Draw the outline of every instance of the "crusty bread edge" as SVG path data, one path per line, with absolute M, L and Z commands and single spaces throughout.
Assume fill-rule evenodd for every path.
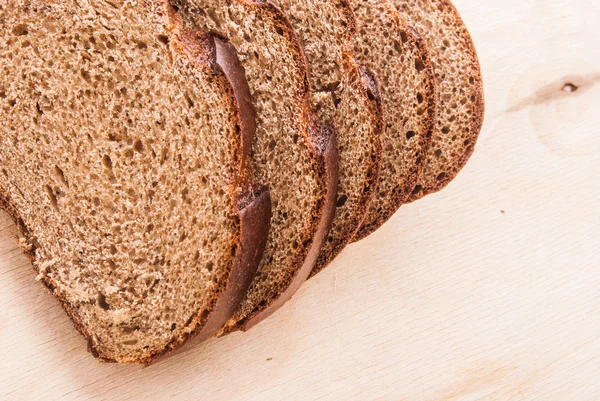
M 367 224 L 363 224 L 353 238 L 352 242 L 357 242 L 369 236 L 390 220 L 402 205 L 408 202 L 425 168 L 428 154 L 429 153 L 437 120 L 438 94 L 434 69 L 425 40 L 411 27 L 395 8 L 391 3 L 390 10 L 397 22 L 398 26 L 405 32 L 419 52 L 422 61 L 425 67 L 426 75 L 428 76 L 426 92 L 422 94 L 424 99 L 427 103 L 426 108 L 427 117 L 424 121 L 422 128 L 424 135 L 421 142 L 422 150 L 417 163 L 417 167 L 405 189 L 400 195 L 395 195 L 390 199 L 386 208 L 372 221 Z
M 294 265 L 294 273 L 290 279 L 280 285 L 285 289 L 260 305 L 256 306 L 253 311 L 237 320 L 231 319 L 218 335 L 224 335 L 237 331 L 246 331 L 271 315 L 285 303 L 290 300 L 310 274 L 316 262 L 316 258 L 331 227 L 335 213 L 335 205 L 337 192 L 338 170 L 338 160 L 336 134 L 331 128 L 315 122 L 310 109 L 310 69 L 301 43 L 287 17 L 275 4 L 268 0 L 234 0 L 265 14 L 263 19 L 270 19 L 280 27 L 283 34 L 292 45 L 297 56 L 295 69 L 298 74 L 302 76 L 303 83 L 299 99 L 306 129 L 303 133 L 314 161 L 314 173 L 318 181 L 317 186 L 321 191 L 321 199 L 315 203 L 315 208 L 311 213 L 312 219 L 306 231 L 309 235 L 301 235 L 310 239 L 303 250 L 299 252 L 298 256 Z
M 467 52 L 472 60 L 471 67 L 477 81 L 475 84 L 478 89 L 476 94 L 475 107 L 475 112 L 472 119 L 471 130 L 472 138 L 470 144 L 463 155 L 457 160 L 455 164 L 459 168 L 452 174 L 447 174 L 445 178 L 432 187 L 424 188 L 417 192 L 412 194 L 407 201 L 412 202 L 416 201 L 430 194 L 438 192 L 447 186 L 460 172 L 466 165 L 473 153 L 479 136 L 483 126 L 485 114 L 485 104 L 483 80 L 480 64 L 475 45 L 471 35 L 458 10 L 450 0 L 438 0 L 438 2 L 455 21 L 455 27 L 463 40 Z
M 272 300 L 269 305 L 252 313 L 240 322 L 236 329 L 247 331 L 271 315 L 292 298 L 301 286 L 308 278 L 314 267 L 323 244 L 331 228 L 335 214 L 338 179 L 338 156 L 336 135 L 330 127 L 313 122 L 310 126 L 311 136 L 316 142 L 315 144 L 319 159 L 318 172 L 320 176 L 326 176 L 325 199 L 321 204 L 317 228 L 302 264 L 285 290 Z
M 350 222 L 345 222 L 345 231 L 342 237 L 327 254 L 322 251 L 310 275 L 311 278 L 327 267 L 353 239 L 361 226 L 375 193 L 375 189 L 378 182 L 381 168 L 383 147 L 381 137 L 384 128 L 383 107 L 381 92 L 378 81 L 373 72 L 358 63 L 350 53 L 345 53 L 345 58 L 350 67 L 358 74 L 367 108 L 371 115 L 373 129 L 370 134 L 373 147 L 371 155 L 370 163 L 360 196 Z

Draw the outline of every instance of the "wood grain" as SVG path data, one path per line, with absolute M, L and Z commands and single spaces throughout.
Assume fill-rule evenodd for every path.
M 320 400 L 561 400 L 594 401 L 600 399 L 600 137 L 600 4 L 597 0 L 455 0 L 471 31 L 481 58 L 486 90 L 487 116 L 482 136 L 471 163 L 446 190 L 402 209 L 391 222 L 367 240 L 349 247 L 327 270 L 305 285 L 291 303 L 249 333 L 234 335 L 193 347 L 148 368 L 99 364 L 87 353 L 85 344 L 55 300 L 36 282 L 29 262 L 16 245 L 16 230 L 4 213 L 0 217 L 0 400 L 94 399 Z

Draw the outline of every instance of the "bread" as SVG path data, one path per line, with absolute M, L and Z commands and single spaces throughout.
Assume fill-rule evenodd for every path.
M 336 213 L 332 227 L 322 249 L 312 275 L 316 274 L 330 263 L 354 236 L 361 224 L 373 195 L 381 164 L 381 134 L 383 125 L 381 100 L 377 81 L 370 71 L 356 62 L 352 49 L 352 43 L 356 28 L 354 13 L 345 0 L 278 0 L 274 1 L 289 18 L 304 48 L 311 72 L 312 106 L 318 119 L 330 125 L 336 130 L 339 156 L 339 174 Z
M 257 133 L 252 149 L 254 172 L 257 180 L 269 186 L 273 202 L 273 215 L 269 239 L 259 271 L 239 309 L 224 329 L 223 334 L 239 329 L 246 330 L 271 314 L 292 296 L 309 275 L 331 223 L 335 209 L 337 178 L 337 162 L 335 136 L 330 130 L 314 121 L 310 111 L 308 69 L 302 48 L 289 23 L 278 8 L 269 2 L 248 0 L 173 0 L 172 3 L 189 26 L 202 28 L 228 38 L 236 48 L 246 73 L 257 112 Z
M 439 114 L 435 128 L 432 146 L 427 156 L 426 168 L 410 198 L 411 202 L 440 190 L 450 183 L 466 164 L 472 154 L 483 123 L 484 115 L 484 99 L 482 78 L 478 58 L 471 37 L 458 12 L 449 0 L 392 0 L 397 8 L 402 12 L 411 26 L 418 30 L 425 40 L 430 51 L 431 59 L 434 66 L 439 93 Z
M 203 338 L 212 335 L 228 320 L 244 295 L 257 268 L 267 238 L 270 215 L 269 193 L 253 184 L 247 156 L 254 131 L 254 117 L 242 71 L 231 46 L 201 32 L 184 29 L 165 2 L 145 0 L 135 2 L 113 1 L 16 0 L 0 4 L 0 169 L 0 206 L 11 214 L 23 233 L 22 245 L 31 257 L 39 278 L 59 300 L 89 344 L 90 351 L 101 360 L 143 364 L 179 346 L 195 334 Z
M 382 168 L 374 199 L 354 240 L 359 240 L 369 235 L 387 221 L 408 198 L 411 194 L 423 169 L 432 134 L 436 110 L 436 94 L 433 71 L 426 47 L 422 41 L 400 16 L 390 2 L 378 0 L 351 0 L 358 24 L 357 34 L 354 47 L 359 62 L 371 69 L 377 76 L 381 86 L 384 111 L 384 120 L 386 124 L 383 137 Z

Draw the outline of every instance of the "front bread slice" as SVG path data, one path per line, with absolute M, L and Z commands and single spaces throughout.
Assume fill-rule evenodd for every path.
M 337 152 L 334 133 L 326 127 L 314 122 L 309 105 L 310 87 L 307 65 L 301 45 L 290 24 L 280 10 L 268 1 L 250 0 L 171 0 L 187 26 L 202 28 L 228 38 L 237 50 L 246 74 L 257 113 L 257 133 L 251 150 L 255 178 L 269 187 L 273 201 L 273 214 L 269 239 L 258 273 L 239 309 L 223 331 L 246 330 L 271 314 L 291 297 L 310 274 L 329 229 L 335 212 L 335 201 L 337 182 Z
M 23 232 L 23 246 L 31 257 L 39 278 L 59 300 L 89 344 L 90 351 L 102 360 L 143 364 L 178 347 L 195 334 L 205 339 L 215 333 L 230 317 L 252 280 L 267 239 L 270 216 L 269 193 L 253 184 L 247 155 L 254 131 L 254 114 L 241 68 L 236 68 L 234 48 L 204 33 L 184 29 L 167 2 L 148 0 L 127 2 L 17 0 L 0 2 L 0 117 L 0 206 L 11 214 Z

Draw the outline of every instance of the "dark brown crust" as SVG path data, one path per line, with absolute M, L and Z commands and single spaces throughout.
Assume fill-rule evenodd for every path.
M 195 328 L 192 332 L 175 338 L 160 352 L 138 360 L 123 359 L 118 362 L 148 364 L 180 347 L 191 337 L 196 337 L 201 341 L 213 336 L 232 315 L 246 292 L 255 274 L 267 241 L 270 224 L 271 204 L 269 190 L 250 184 L 249 172 L 240 172 L 240 181 L 231 184 L 235 187 L 245 187 L 235 200 L 237 207 L 240 231 L 232 250 L 235 255 L 229 272 L 211 312 L 205 318 L 197 314 L 190 324 L 195 324 Z M 229 46 L 217 46 L 215 38 L 197 31 L 186 30 L 167 1 L 160 1 L 165 13 L 165 22 L 173 36 L 172 43 L 185 53 L 193 63 L 201 67 L 210 67 L 222 81 L 224 90 L 229 90 L 238 110 L 240 133 L 240 164 L 248 167 L 249 149 L 248 143 L 253 139 L 255 124 L 249 120 L 255 118 L 250 104 L 238 104 L 237 100 L 247 97 L 248 89 L 243 70 L 236 68 L 240 65 L 234 61 L 235 51 Z M 52 294 L 56 296 L 80 333 L 87 339 L 89 352 L 98 359 L 105 362 L 117 362 L 107 356 L 96 346 L 93 334 L 87 330 L 76 310 L 45 276 L 40 280 Z M 13 205 L 7 193 L 3 193 L 0 187 L 0 207 L 12 217 L 29 246 L 24 250 L 33 263 L 36 258 L 36 241 Z
M 248 192 L 241 195 L 238 199 L 238 207 L 240 211 L 240 222 L 241 234 L 236 250 L 236 257 L 231 271 L 217 303 L 205 322 L 193 334 L 200 342 L 214 336 L 227 322 L 235 312 L 246 293 L 255 275 L 267 242 L 270 226 L 271 210 L 270 193 L 264 188 L 251 188 Z M 249 87 L 245 77 L 245 73 L 234 47 L 220 38 L 208 34 L 209 39 L 214 50 L 213 67 L 223 72 L 233 91 L 240 119 L 242 163 L 240 168 L 244 169 L 242 176 L 246 181 L 240 181 L 243 187 L 251 177 L 249 157 L 253 139 L 256 129 L 255 112 Z M 187 37 L 193 37 L 204 34 L 184 28 L 180 17 L 169 4 L 168 8 L 172 23 L 176 23 L 182 33 L 181 37 L 185 51 L 189 46 Z
M 232 87 L 236 89 L 234 93 L 236 100 L 240 117 L 240 125 L 242 133 L 242 153 L 244 156 L 244 162 L 241 168 L 246 171 L 250 168 L 249 157 L 251 151 L 253 139 L 256 131 L 256 114 L 249 86 L 245 75 L 245 71 L 238 57 L 236 50 L 233 45 L 218 38 L 214 38 L 216 53 L 216 62 L 220 67 L 230 81 Z
M 372 155 L 372 163 L 368 173 L 363 192 L 359 203 L 363 206 L 360 214 L 363 218 L 374 195 L 374 190 L 379 178 L 382 161 L 382 147 L 381 135 L 384 129 L 383 109 L 383 105 L 379 83 L 373 72 L 363 66 L 359 66 L 358 70 L 361 77 L 361 81 L 368 98 L 371 101 L 369 105 L 374 122 L 374 131 L 372 137 L 375 138 L 374 143 L 374 151 Z M 355 230 L 359 229 L 358 223 Z M 348 237 L 348 242 L 352 239 Z M 354 237 L 355 233 L 351 236 Z
M 311 137 L 314 141 L 315 148 L 319 153 L 319 174 L 326 177 L 326 196 L 318 220 L 318 225 L 311 244 L 308 249 L 308 253 L 303 262 L 301 267 L 297 270 L 293 279 L 284 292 L 281 293 L 265 307 L 254 312 L 237 324 L 236 328 L 245 332 L 271 315 L 287 302 L 297 291 L 310 274 L 314 267 L 319 253 L 331 227 L 335 213 L 338 179 L 338 157 L 336 135 L 329 127 L 314 123 L 310 125 Z
M 375 188 L 379 179 L 382 160 L 382 146 L 381 135 L 384 129 L 383 110 L 383 106 L 379 84 L 374 74 L 367 68 L 358 64 L 350 54 L 346 54 L 345 57 L 358 75 L 361 82 L 365 100 L 365 104 L 371 115 L 373 129 L 370 135 L 373 149 L 372 148 L 370 163 L 357 206 L 352 215 L 352 220 L 344 223 L 346 230 L 336 242 L 329 252 L 321 252 L 316 264 L 311 273 L 311 278 L 328 266 L 335 258 L 352 240 L 359 229 L 368 209 L 375 193 Z
M 404 190 L 389 199 L 386 206 L 382 212 L 375 215 L 371 215 L 366 218 L 364 223 L 356 233 L 352 241 L 357 242 L 369 236 L 389 220 L 398 210 L 403 204 L 407 203 L 423 172 L 427 161 L 427 155 L 430 149 L 434 130 L 437 119 L 437 87 L 435 83 L 435 74 L 426 43 L 414 29 L 408 26 L 406 21 L 390 4 L 390 11 L 396 20 L 398 25 L 411 41 L 412 45 L 419 50 L 420 57 L 424 66 L 424 70 L 428 77 L 426 92 L 422 95 L 427 103 L 426 110 L 426 118 L 423 122 L 421 132 L 425 133 L 421 138 L 421 153 L 410 178 Z
M 256 13 L 260 13 L 263 21 L 271 21 L 287 39 L 296 55 L 297 65 L 289 67 L 295 69 L 295 73 L 302 78 L 302 87 L 298 95 L 298 101 L 302 108 L 303 117 L 306 121 L 307 130 L 303 134 L 313 157 L 315 174 L 321 194 L 311 213 L 312 219 L 306 232 L 300 234 L 300 238 L 309 238 L 304 249 L 298 252 L 298 256 L 294 265 L 291 270 L 295 270 L 293 275 L 286 283 L 278 283 L 286 290 L 273 295 L 270 299 L 266 299 L 249 314 L 236 322 L 230 321 L 220 334 L 225 334 L 240 330 L 246 330 L 255 325 L 270 315 L 289 300 L 308 277 L 314 265 L 323 240 L 330 228 L 335 211 L 335 203 L 337 184 L 337 170 L 338 164 L 336 140 L 335 134 L 329 129 L 312 123 L 312 116 L 310 110 L 310 92 L 309 67 L 302 47 L 289 21 L 277 6 L 267 0 L 229 0 L 243 5 Z
M 471 65 L 473 76 L 477 81 L 475 84 L 478 89 L 475 94 L 475 109 L 471 124 L 471 137 L 470 144 L 462 155 L 450 164 L 455 168 L 449 169 L 443 180 L 439 180 L 435 186 L 429 187 L 419 187 L 409 197 L 408 202 L 413 202 L 422 198 L 427 195 L 437 192 L 446 187 L 458 174 L 464 167 L 472 155 L 479 135 L 483 126 L 485 111 L 485 104 L 482 75 L 479 61 L 476 49 L 471 36 L 459 12 L 450 0 L 436 0 L 437 7 L 440 11 L 450 15 L 454 22 L 453 26 L 463 40 L 465 48 L 472 61 Z M 438 49 L 430 48 L 432 53 Z
M 270 228 L 271 208 L 271 201 L 269 191 L 265 188 L 259 188 L 256 193 L 250 193 L 240 202 L 245 205 L 240 212 L 241 234 L 241 239 L 236 252 L 236 258 L 226 286 L 216 307 L 204 327 L 198 334 L 201 342 L 215 335 L 225 324 L 234 313 L 245 295 L 255 275 L 267 242 L 268 234 Z
M 181 338 L 175 343 L 171 344 L 160 354 L 145 362 L 147 364 L 178 351 L 183 344 L 189 339 L 188 346 L 192 346 L 213 337 L 225 324 L 235 312 L 246 293 L 255 275 L 262 257 L 267 241 L 270 227 L 271 209 L 271 201 L 269 191 L 265 188 L 258 187 L 238 200 L 240 207 L 240 239 L 236 249 L 236 254 L 232 269 L 215 306 L 211 313 L 202 325 L 198 325 L 195 331 Z

